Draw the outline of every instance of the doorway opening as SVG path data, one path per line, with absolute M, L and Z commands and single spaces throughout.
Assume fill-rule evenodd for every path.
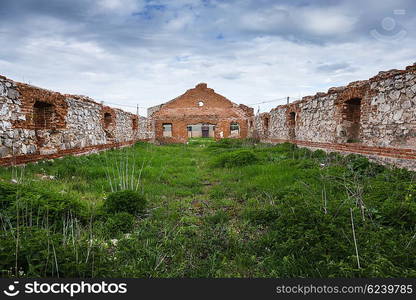
M 202 137 L 207 138 L 209 137 L 209 125 L 205 125 L 205 124 L 201 126 L 202 136 Z
M 198 123 L 198 124 L 187 125 L 188 138 L 195 138 L 199 137 L 208 138 L 213 138 L 215 134 L 215 125 Z
M 33 107 L 33 117 L 34 125 L 36 129 L 51 129 L 53 124 L 54 112 L 54 106 L 51 104 L 44 102 L 40 101 L 36 101 Z
M 289 139 L 294 140 L 296 137 L 296 112 L 290 112 L 289 117 Z
M 265 117 L 263 123 L 263 130 L 265 135 L 267 135 L 269 130 L 269 117 Z
M 138 122 L 137 118 L 132 118 L 132 129 L 133 131 L 137 131 L 138 129 Z
M 359 142 L 360 134 L 361 110 L 361 98 L 354 98 L 345 102 L 343 106 L 343 111 L 342 115 L 343 123 L 345 127 L 346 141 L 349 143 Z
M 112 122 L 112 115 L 110 113 L 106 112 L 105 114 L 104 112 L 104 128 L 107 129 L 109 128 Z

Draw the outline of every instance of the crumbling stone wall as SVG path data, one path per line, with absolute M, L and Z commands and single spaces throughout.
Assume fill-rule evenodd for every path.
M 66 117 L 67 123 L 67 130 L 61 131 L 63 144 L 61 145 L 61 149 L 67 149 L 82 148 L 90 146 L 107 144 L 107 139 L 101 122 L 96 122 L 102 119 L 102 106 L 91 99 L 86 97 L 74 96 L 68 96 L 66 99 L 69 109 Z
M 88 152 L 131 144 L 138 140 L 147 140 L 153 136 L 149 131 L 148 120 L 130 113 L 104 106 L 85 96 L 65 95 L 26 84 L 15 82 L 4 77 L 0 77 L 0 164 L 18 164 L 45 158 L 52 158 L 67 154 Z M 105 114 L 111 114 L 111 119 L 107 124 L 105 120 Z
M 182 143 L 188 141 L 188 126 L 191 125 L 201 124 L 214 125 L 214 137 L 217 139 L 230 137 L 243 138 L 248 137 L 249 125 L 249 121 L 253 115 L 253 109 L 247 106 L 234 103 L 223 96 L 218 94 L 212 89 L 208 88 L 205 83 L 201 83 L 194 88 L 187 91 L 182 95 L 166 103 L 148 109 L 148 116 L 151 120 L 153 129 L 155 133 L 155 140 L 161 142 L 178 142 Z M 170 138 L 163 135 L 163 124 L 171 124 L 172 132 Z M 231 123 L 235 123 L 239 125 L 239 132 L 232 134 L 230 127 Z
M 416 170 L 416 115 L 416 64 L 403 70 L 393 70 L 382 72 L 368 80 L 353 82 L 344 87 L 330 88 L 327 93 L 318 93 L 313 96 L 308 96 L 290 104 L 278 106 L 270 111 L 271 122 L 267 133 L 262 135 L 263 141 L 274 142 L 291 142 L 306 147 L 349 153 L 353 152 L 363 154 L 375 160 L 393 162 L 397 165 Z M 255 117 L 255 124 L 263 124 L 264 115 L 260 114 Z
M 252 137 L 258 139 L 265 139 L 269 137 L 270 133 L 272 118 L 271 119 L 271 114 L 267 112 L 262 113 L 258 114 L 254 117 L 252 117 L 250 123 L 253 126 L 249 126 L 250 128 L 250 137 Z M 277 127 L 279 123 L 276 123 Z
M 416 171 L 416 64 L 403 70 L 393 70 L 382 72 L 368 80 L 353 82 L 344 87 L 330 88 L 327 92 L 305 97 L 291 104 L 278 106 L 267 113 L 258 114 L 254 116 L 252 108 L 236 104 L 216 93 L 205 84 L 199 84 L 182 95 L 164 104 L 149 108 L 147 119 L 121 110 L 102 105 L 85 96 L 65 95 L 14 81 L 0 76 L 0 164 L 22 163 L 45 158 L 52 158 L 71 153 L 82 153 L 131 144 L 138 140 L 146 140 L 170 142 L 185 142 L 188 138 L 188 125 L 205 124 L 215 125 L 215 138 L 236 137 L 256 137 L 270 143 L 290 142 L 306 147 L 344 153 L 358 153 L 384 163 L 391 163 Z M 163 137 L 163 124 L 171 124 L 171 137 Z M 233 136 L 230 126 L 233 122 L 239 125 L 238 134 Z

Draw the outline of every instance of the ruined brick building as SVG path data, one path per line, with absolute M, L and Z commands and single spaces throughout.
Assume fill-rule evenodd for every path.
M 327 92 L 305 97 L 291 104 L 278 106 L 269 112 L 254 115 L 252 108 L 234 103 L 215 92 L 203 83 L 168 102 L 148 109 L 148 119 L 103 105 L 85 96 L 62 94 L 21 83 L 0 76 L 0 165 L 19 164 L 46 158 L 53 158 L 68 154 L 79 154 L 130 145 L 140 140 L 158 142 L 185 142 L 191 137 L 235 138 L 258 137 L 264 142 L 274 143 L 289 142 L 308 148 L 345 153 L 358 153 L 380 162 L 416 170 L 416 64 L 403 70 L 394 70 L 383 72 L 367 80 L 353 82 L 344 87 L 330 88 Z
M 248 135 L 249 120 L 254 116 L 253 109 L 245 105 L 233 103 L 222 95 L 218 94 L 204 83 L 199 83 L 195 88 L 187 90 L 184 94 L 168 102 L 148 109 L 148 117 L 151 121 L 154 132 L 156 141 L 178 142 L 185 142 L 192 137 L 212 137 L 217 139 L 222 138 L 246 138 Z

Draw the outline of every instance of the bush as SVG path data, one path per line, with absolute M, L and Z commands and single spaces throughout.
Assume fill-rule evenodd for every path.
M 344 158 L 345 162 L 345 164 L 351 173 L 355 173 L 356 175 L 365 176 L 374 176 L 384 171 L 384 167 L 378 164 L 369 161 L 369 159 L 365 157 L 359 155 L 353 154 L 349 154 L 351 155 L 348 155 Z
M 127 233 L 132 231 L 134 224 L 134 217 L 132 214 L 125 212 L 119 212 L 109 217 L 106 222 L 104 228 L 104 232 L 107 236 L 111 237 L 121 233 Z
M 213 149 L 220 148 L 224 148 L 228 149 L 233 148 L 241 148 L 243 144 L 243 141 L 239 139 L 224 138 L 219 140 L 215 143 L 213 143 L 209 145 L 209 148 L 215 148 Z
M 239 151 L 235 151 L 221 154 L 213 161 L 213 166 L 216 167 L 229 167 L 242 166 L 251 164 L 255 163 L 259 160 L 258 159 L 252 151 L 248 150 L 237 150 Z
M 326 152 L 320 149 L 313 151 L 312 156 L 312 157 L 317 159 L 321 159 L 321 160 L 326 158 L 327 156 Z
M 104 205 L 103 208 L 106 213 L 115 214 L 113 213 L 126 212 L 132 214 L 139 214 L 143 213 L 146 207 L 146 199 L 136 191 L 128 190 L 122 190 L 124 191 L 119 191 L 111 193 L 104 201 Z

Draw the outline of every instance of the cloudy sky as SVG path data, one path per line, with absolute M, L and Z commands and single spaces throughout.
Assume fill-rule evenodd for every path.
M 17 0 L 0 0 L 0 74 L 16 80 L 65 93 L 87 95 L 99 101 L 127 105 L 123 109 L 135 111 L 131 106 L 138 104 L 142 107 L 141 114 L 145 114 L 145 108 L 170 100 L 201 82 L 206 82 L 209 86 L 233 101 L 251 105 L 257 109 L 258 103 L 288 96 L 292 99 L 326 90 L 330 87 L 344 85 L 351 81 L 370 78 L 381 70 L 400 69 L 416 62 L 416 2 L 412 0 L 274 0 Z M 263 112 L 286 101 L 259 104 Z

